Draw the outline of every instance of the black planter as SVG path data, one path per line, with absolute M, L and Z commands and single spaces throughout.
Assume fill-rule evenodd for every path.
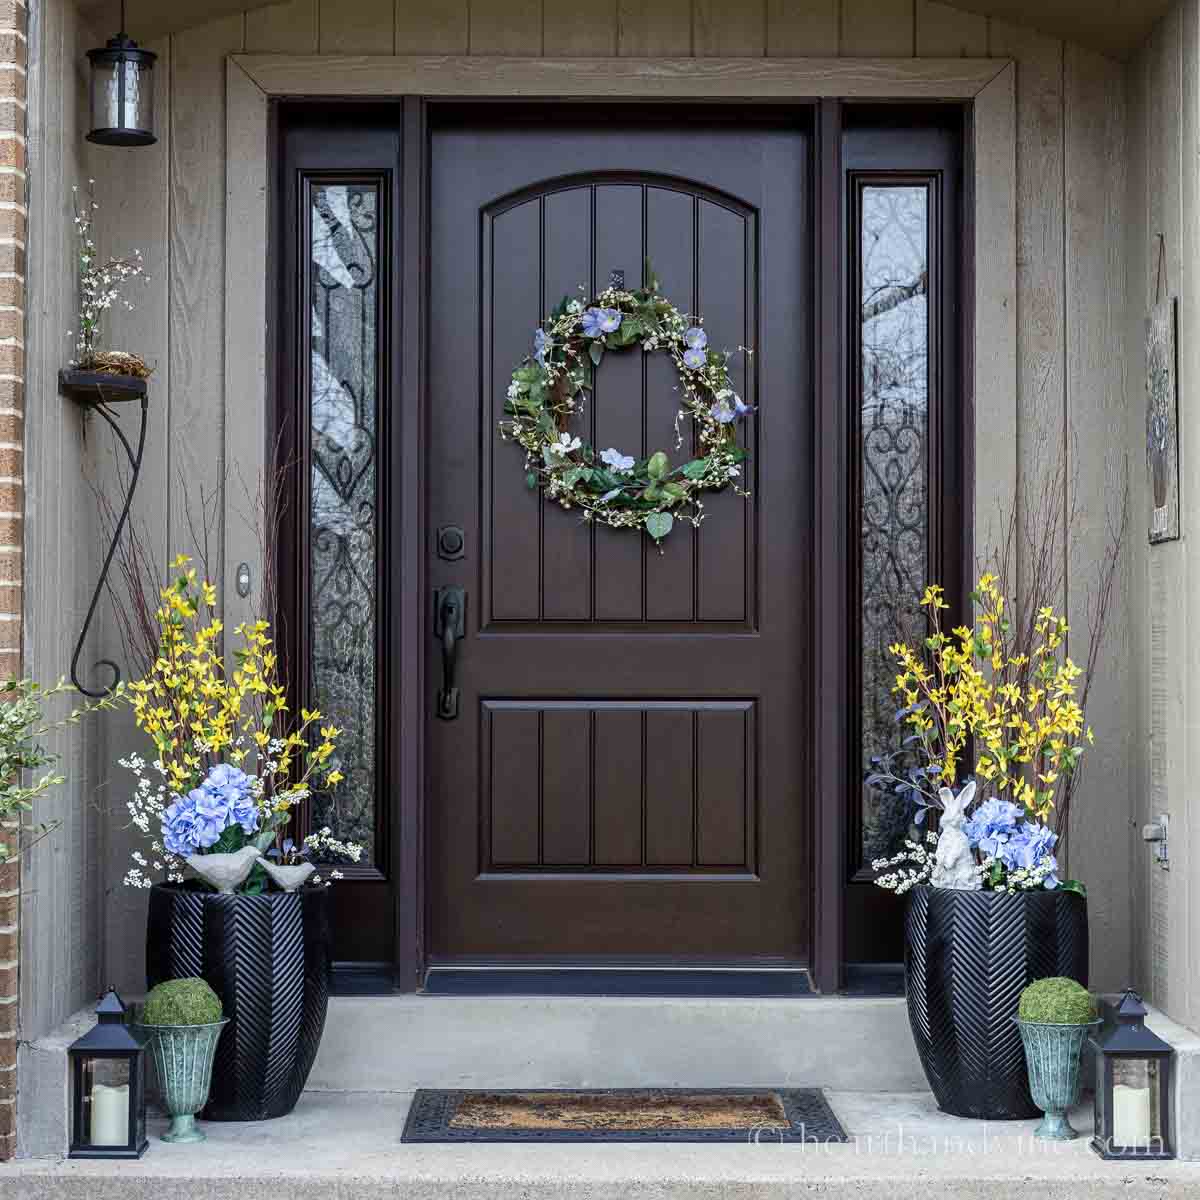
M 171 883 L 151 888 L 147 936 L 147 975 L 150 988 L 162 980 L 198 976 L 206 980 L 221 999 L 228 1023 L 217 1047 L 209 1102 L 202 1115 L 207 1120 L 249 1121 L 281 1117 L 293 1109 L 305 1085 L 322 1036 L 329 996 L 328 906 L 325 888 L 258 895 L 223 895 Z
M 924 1072 L 940 1108 L 953 1115 L 985 1119 L 1028 1119 L 1042 1115 L 1031 1098 L 1022 1041 L 1015 1021 L 1020 993 L 1033 979 L 1066 976 L 1088 985 L 1088 928 L 1086 899 L 1074 893 L 1041 890 L 1029 892 L 960 891 L 923 886 L 912 889 L 905 922 L 906 995 L 910 1023 Z

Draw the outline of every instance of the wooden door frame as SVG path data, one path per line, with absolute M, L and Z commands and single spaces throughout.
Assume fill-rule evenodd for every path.
M 817 101 L 817 149 L 825 185 L 815 204 L 823 251 L 817 264 L 817 345 L 842 345 L 844 263 L 840 251 L 839 100 L 969 100 L 965 180 L 967 223 L 965 301 L 971 309 L 964 349 L 968 387 L 965 443 L 975 487 L 964 499 L 964 522 L 980 546 L 998 505 L 1010 505 L 1017 494 L 1015 64 L 999 59 L 567 59 L 435 56 L 387 57 L 230 55 L 226 71 L 225 395 L 234 399 L 225 430 L 229 478 L 255 479 L 268 459 L 268 425 L 274 397 L 273 286 L 264 250 L 272 244 L 273 100 L 422 97 L 467 100 L 541 97 L 614 100 Z M 397 687 L 392 870 L 397 883 L 398 987 L 407 992 L 422 986 L 425 954 L 425 628 L 427 615 L 424 404 L 400 406 L 402 461 L 393 498 L 406 517 L 390 537 L 389 551 L 404 581 L 394 622 L 390 673 Z M 814 746 L 846 745 L 847 673 L 839 659 L 846 642 L 846 513 L 836 481 L 845 478 L 845 366 L 834 353 L 817 361 L 816 411 L 816 510 L 818 586 L 815 590 Z M 814 794 L 837 799 L 817 806 L 813 880 L 813 983 L 827 994 L 841 986 L 844 912 L 845 754 L 817 753 Z M 420 99 L 403 103 L 403 156 L 419 168 L 403 173 L 401 246 L 424 245 L 426 115 Z M 419 397 L 424 390 L 424 263 L 401 264 L 404 321 L 400 394 Z M 223 578 L 228 626 L 255 615 L 234 586 L 239 563 L 257 565 L 258 547 L 236 512 L 240 497 L 229 495 Z

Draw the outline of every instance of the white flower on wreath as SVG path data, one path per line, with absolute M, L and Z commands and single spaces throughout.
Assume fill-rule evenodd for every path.
M 611 447 L 602 452 L 600 456 L 601 460 L 614 471 L 618 473 L 627 473 L 634 467 L 635 459 L 631 456 L 625 455 L 615 448 Z
M 571 315 L 579 315 L 583 310 L 583 304 L 578 300 L 571 300 L 567 305 L 567 313 Z
M 551 452 L 559 456 L 564 457 L 581 448 L 582 444 L 581 439 L 564 432 L 559 435 L 558 439 L 548 447 Z
M 507 390 L 507 398 L 515 400 L 522 394 L 523 388 L 521 384 L 514 379 L 510 384 Z

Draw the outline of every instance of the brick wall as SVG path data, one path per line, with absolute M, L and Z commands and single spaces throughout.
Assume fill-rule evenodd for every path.
M 28 14 L 25 0 L 0 0 L 0 678 L 21 673 L 24 484 L 23 435 L 25 360 L 25 263 L 27 216 L 25 118 Z M 10 1159 L 15 1152 L 16 1060 L 19 991 L 18 966 L 20 894 L 20 860 L 0 868 L 0 1160 Z

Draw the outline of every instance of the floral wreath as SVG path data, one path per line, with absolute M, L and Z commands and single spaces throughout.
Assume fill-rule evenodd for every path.
M 500 423 L 501 438 L 512 438 L 526 450 L 527 486 L 541 489 L 565 509 L 580 508 L 584 521 L 597 521 L 615 528 L 642 528 L 659 544 L 679 518 L 698 526 L 704 517 L 701 492 L 721 490 L 732 484 L 741 497 L 750 495 L 736 483 L 748 454 L 737 442 L 736 423 L 753 410 L 733 391 L 728 370 L 733 353 L 712 350 L 700 319 L 686 315 L 660 294 L 658 280 L 647 263 L 647 286 L 630 292 L 614 285 L 587 302 L 564 298 L 534 335 L 533 350 L 513 372 L 504 407 L 511 419 Z M 689 415 L 696 425 L 701 456 L 674 466 L 663 449 L 639 459 L 611 447 L 599 452 L 568 431 L 569 420 L 580 413 L 594 373 L 606 351 L 625 350 L 638 343 L 647 351 L 666 350 L 678 370 L 681 405 L 675 421 L 677 451 L 683 447 L 682 420 Z

